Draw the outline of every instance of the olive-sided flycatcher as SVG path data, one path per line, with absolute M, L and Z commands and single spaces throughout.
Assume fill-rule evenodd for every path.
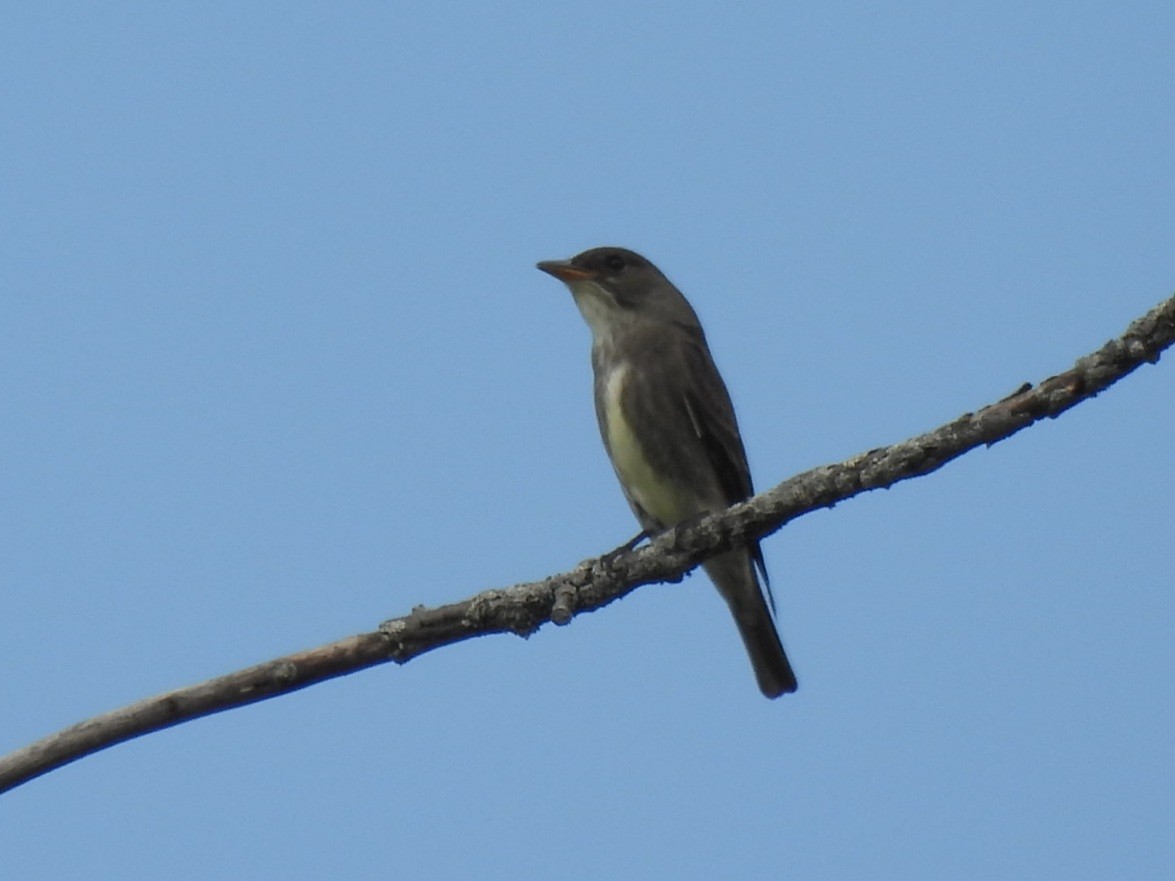
M 595 248 L 567 260 L 539 262 L 538 267 L 566 284 L 592 333 L 595 408 L 603 441 L 626 498 L 643 529 L 652 535 L 700 514 L 718 512 L 754 494 L 747 459 L 728 392 L 713 361 L 699 319 L 682 293 L 649 261 L 626 248 Z M 796 690 L 797 682 L 782 645 L 757 575 L 768 581 L 758 542 L 717 555 L 702 565 L 731 610 L 763 694 L 771 698 Z

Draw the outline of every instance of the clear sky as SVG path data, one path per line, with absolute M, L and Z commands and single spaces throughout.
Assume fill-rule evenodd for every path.
M 590 399 L 589 334 L 565 289 L 533 266 L 601 243 L 626 245 L 654 259 L 694 302 L 735 402 L 758 486 L 923 431 L 1069 366 L 1175 290 L 1175 6 L 1169 3 L 803 4 L 200 4 L 10 3 L 0 17 L 0 719 L 0 753 L 130 701 L 360 631 L 407 611 L 570 568 L 636 531 L 597 437 Z M 704 575 L 644 589 L 603 611 L 530 637 L 481 639 L 126 743 L 0 796 L 0 860 L 11 879 L 410 878 L 1157 879 L 1175 864 L 1174 356 L 1073 411 L 930 475 L 799 520 L 764 543 L 800 693 L 771 703 L 760 696 L 730 620 Z

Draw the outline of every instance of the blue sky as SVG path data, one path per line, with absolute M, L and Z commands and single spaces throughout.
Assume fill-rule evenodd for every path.
M 595 433 L 586 330 L 566 291 L 532 264 L 600 244 L 625 244 L 653 258 L 694 302 L 735 401 L 758 486 L 925 430 L 1067 367 L 1175 290 L 1175 9 L 1168 4 L 766 4 L 231 5 L 21 3 L 0 15 L 0 408 L 1 752 L 127 702 L 376 626 L 383 618 L 568 568 L 636 531 Z M 764 544 L 800 693 L 771 703 L 760 697 L 725 609 L 703 575 L 638 593 L 569 627 L 471 642 L 123 744 L 0 796 L 0 851 L 14 878 L 374 877 L 437 878 L 1156 878 L 1175 861 L 1175 593 L 1171 565 L 1175 368 L 1165 360 L 1065 415 L 928 476 L 797 521 Z

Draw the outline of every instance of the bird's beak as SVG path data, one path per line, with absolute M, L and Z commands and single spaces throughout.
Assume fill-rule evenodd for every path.
M 537 268 L 566 283 L 580 280 L 593 278 L 595 274 L 575 266 L 569 260 L 550 260 L 538 262 Z

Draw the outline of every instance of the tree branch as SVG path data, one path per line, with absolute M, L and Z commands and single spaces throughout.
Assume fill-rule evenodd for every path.
M 114 744 L 206 715 L 274 697 L 388 661 L 403 663 L 431 650 L 477 636 L 507 632 L 527 636 L 548 621 L 566 625 L 577 613 L 594 611 L 650 582 L 679 580 L 703 560 L 734 545 L 770 534 L 802 515 L 863 493 L 928 473 L 981 445 L 991 445 L 1044 418 L 1053 418 L 1118 381 L 1144 363 L 1154 363 L 1175 340 L 1175 296 L 1132 323 L 1123 335 L 1078 361 L 1073 368 L 1034 386 L 1026 384 L 1009 397 L 925 434 L 799 474 L 729 510 L 674 528 L 638 550 L 622 550 L 583 562 L 569 572 L 499 590 L 487 590 L 462 601 L 431 609 L 419 607 L 406 616 L 386 621 L 376 630 L 289 655 L 195 685 L 175 690 L 84 721 L 0 758 L 0 792 Z

